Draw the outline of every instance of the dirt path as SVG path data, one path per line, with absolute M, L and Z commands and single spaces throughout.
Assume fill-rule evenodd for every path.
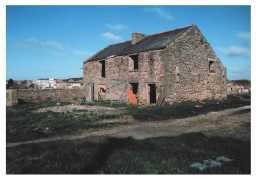
M 236 129 L 241 127 L 241 125 L 246 124 L 250 124 L 250 106 L 245 106 L 240 108 L 228 109 L 217 112 L 212 112 L 205 114 L 187 118 L 181 119 L 172 119 L 164 121 L 154 122 L 138 122 L 134 121 L 132 124 L 109 129 L 101 130 L 88 133 L 84 133 L 80 135 L 68 135 L 27 141 L 11 143 L 7 143 L 6 147 L 9 148 L 18 146 L 23 145 L 39 143 L 50 142 L 65 140 L 74 140 L 87 138 L 92 137 L 104 136 L 119 137 L 132 137 L 135 139 L 143 139 L 152 137 L 167 136 L 174 136 L 186 133 L 195 132 L 204 132 L 207 134 L 216 133 L 216 131 L 221 130 L 225 128 L 225 131 L 219 131 L 218 134 L 223 134 L 235 136 Z M 247 130 L 240 139 L 249 139 L 250 135 Z M 247 114 L 243 114 L 244 110 Z
M 79 111 L 84 110 L 93 112 L 103 114 L 120 114 L 124 112 L 124 110 L 119 108 L 120 109 L 116 108 L 103 106 L 85 105 L 76 105 L 68 104 L 70 105 L 56 106 L 52 106 L 38 109 L 33 112 L 35 112 L 39 113 L 51 111 L 54 112 L 68 112 Z

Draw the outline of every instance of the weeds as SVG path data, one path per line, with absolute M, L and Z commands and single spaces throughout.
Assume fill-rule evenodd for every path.
M 7 122 L 6 126 L 7 142 L 12 142 L 28 140 L 59 135 L 70 134 L 78 134 L 84 130 L 88 130 L 108 128 L 117 126 L 122 124 L 114 123 L 104 123 L 96 124 L 94 123 L 104 119 L 114 119 L 120 115 L 116 115 L 108 114 L 109 115 L 95 113 L 90 111 L 76 112 L 69 112 L 61 113 L 53 112 L 47 111 L 49 112 L 35 113 L 30 110 L 34 110 L 34 106 L 30 105 L 28 109 L 25 109 L 22 107 L 17 108 L 17 111 L 13 110 L 7 110 Z M 35 106 L 37 109 L 38 107 L 36 104 Z
M 201 133 L 191 133 L 173 137 L 164 137 L 152 138 L 141 140 L 137 140 L 130 138 L 124 138 L 120 139 L 114 138 L 106 138 L 101 140 L 101 142 L 91 142 L 82 140 L 78 141 L 65 141 L 50 143 L 45 143 L 30 145 L 26 145 L 7 149 L 7 173 L 27 173 L 31 174 L 46 173 L 57 174 L 55 173 L 92 174 L 174 174 L 204 174 L 208 173 L 219 174 L 227 173 L 236 174 L 250 174 L 250 142 L 238 140 L 232 138 L 214 137 L 208 137 Z M 201 162 L 210 159 L 214 159 L 221 156 L 224 156 L 232 159 L 233 161 L 218 168 L 211 168 L 201 172 L 190 168 L 190 165 L 195 162 Z
M 88 105 L 103 106 L 112 107 L 116 108 L 127 107 L 128 105 L 126 103 L 117 101 L 103 100 L 99 101 L 95 100 L 96 101 L 90 102 L 83 101 L 82 100 L 81 105 Z
M 178 102 L 171 104 L 167 104 L 160 106 L 136 107 L 138 108 L 132 107 L 127 107 L 128 114 L 132 115 L 134 119 L 144 121 L 157 121 L 166 120 L 172 118 L 183 118 L 207 113 L 211 111 L 217 111 L 229 108 L 233 108 L 248 105 L 250 105 L 250 100 L 246 100 L 239 98 L 241 97 L 233 96 L 228 96 L 227 99 L 221 101 L 215 100 L 206 100 L 202 102 L 196 102 L 190 101 Z

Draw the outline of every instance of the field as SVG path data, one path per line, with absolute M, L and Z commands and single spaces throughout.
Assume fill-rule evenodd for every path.
M 102 102 L 77 106 L 50 102 L 35 104 L 23 104 L 7 108 L 7 156 L 6 161 L 8 174 L 23 173 L 46 173 L 53 174 L 57 173 L 100 174 L 178 174 L 213 173 L 220 174 L 225 173 L 230 174 L 239 173 L 250 174 L 250 105 L 250 97 L 230 97 L 226 100 L 221 102 L 215 101 L 207 101 L 203 103 L 191 102 L 176 103 L 172 105 L 141 107 L 136 108 L 121 104 L 114 104 Z

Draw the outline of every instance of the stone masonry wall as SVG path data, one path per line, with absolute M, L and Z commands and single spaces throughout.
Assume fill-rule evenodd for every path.
M 13 89 L 7 89 L 6 92 L 6 106 L 12 106 L 17 104 L 18 103 L 17 94 L 17 90 Z
M 133 70 L 133 61 L 129 55 L 125 56 L 113 57 L 106 60 L 106 78 L 101 77 L 101 63 L 98 61 L 89 62 L 84 65 L 84 84 L 91 87 L 91 83 L 94 83 L 94 97 L 96 100 L 100 99 L 98 95 L 101 87 L 106 87 L 106 93 L 103 97 L 107 100 L 117 100 L 121 101 L 126 102 L 128 101 L 127 94 L 129 83 L 138 83 L 138 92 L 137 97 L 140 104 L 146 104 L 149 102 L 148 93 L 148 83 L 156 83 L 157 86 L 160 82 L 160 81 L 164 76 L 163 65 L 160 59 L 160 51 L 151 51 L 147 52 L 143 52 L 139 53 L 138 62 L 138 70 Z M 90 97 L 90 91 L 89 91 L 87 97 Z
M 165 49 L 145 52 L 140 52 L 138 58 L 138 70 L 133 70 L 133 61 L 130 57 L 130 55 L 112 57 L 105 60 L 106 74 L 105 78 L 101 77 L 101 63 L 97 61 L 88 62 L 84 64 L 84 82 L 87 87 L 91 87 L 92 83 L 94 86 L 94 98 L 97 100 L 101 99 L 112 100 L 128 101 L 127 94 L 129 83 L 138 83 L 138 90 L 137 97 L 140 104 L 149 104 L 149 84 L 153 82 L 156 86 L 157 103 L 190 100 L 221 99 L 226 97 L 226 69 L 218 58 L 209 44 L 197 27 L 194 26 L 181 35 Z M 107 90 L 102 95 L 99 91 L 103 88 Z M 87 91 L 87 98 L 91 97 L 90 92 L 92 91 Z
M 86 97 L 86 93 L 85 90 L 81 89 L 52 89 L 38 90 L 22 89 L 18 89 L 17 92 L 17 99 L 21 101 L 30 102 L 38 102 L 50 100 L 55 101 L 61 102 L 78 103 L 85 97 Z
M 216 56 L 209 44 L 197 28 L 193 27 L 181 36 L 163 52 L 162 56 L 162 60 L 166 63 L 166 69 L 165 74 L 168 80 L 164 80 L 163 85 L 167 85 L 168 88 L 166 100 L 168 102 L 187 100 L 221 99 L 226 97 L 226 71 L 224 67 L 220 61 Z M 209 66 L 209 62 L 213 62 L 210 67 L 215 71 L 210 73 Z

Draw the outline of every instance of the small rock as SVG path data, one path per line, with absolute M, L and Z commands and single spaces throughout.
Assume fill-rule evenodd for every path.
M 204 165 L 205 163 L 206 167 L 212 168 L 217 167 L 221 167 L 222 165 L 222 163 L 221 162 L 209 159 L 210 160 L 204 160 L 203 163 Z
M 216 157 L 216 160 L 222 162 L 229 162 L 233 161 L 233 160 L 227 157 L 223 156 L 218 156 L 220 157 Z
M 202 105 L 195 105 L 195 108 L 202 108 Z
M 198 169 L 198 170 L 202 171 L 208 168 L 207 167 L 205 164 L 204 164 L 197 162 L 193 163 L 189 166 L 192 168 Z

